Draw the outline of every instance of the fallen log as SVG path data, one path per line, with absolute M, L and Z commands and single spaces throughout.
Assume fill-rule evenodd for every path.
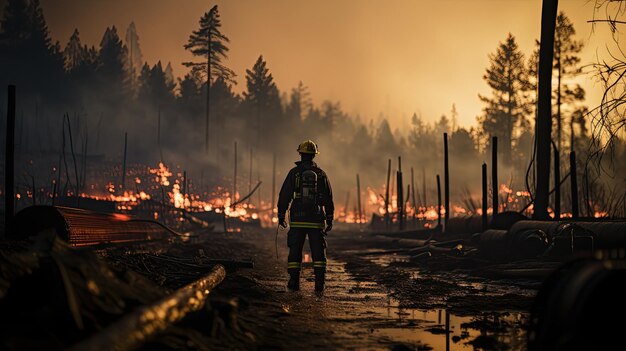
M 181 320 L 191 312 L 199 310 L 203 307 L 210 291 L 225 279 L 225 268 L 218 264 L 208 275 L 176 291 L 172 294 L 151 305 L 142 307 L 111 325 L 96 335 L 73 346 L 71 350 L 75 351 L 84 350 L 132 350 L 140 346 L 150 338 L 165 330 L 172 324 Z

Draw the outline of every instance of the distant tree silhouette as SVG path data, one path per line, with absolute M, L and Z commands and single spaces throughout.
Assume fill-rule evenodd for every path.
M 127 54 L 125 58 L 125 66 L 128 72 L 130 89 L 135 95 L 138 91 L 139 87 L 139 83 L 138 79 L 142 69 L 143 57 L 139 42 L 139 38 L 136 27 L 134 22 L 131 22 L 126 31 L 125 40 L 125 45 L 127 49 Z
M 64 57 L 65 69 L 66 71 L 70 72 L 81 66 L 88 57 L 88 51 L 87 47 L 82 45 L 80 40 L 79 33 L 78 29 L 75 29 L 66 46 L 63 52 Z
M 375 138 L 374 140 L 375 146 L 381 156 L 391 156 L 397 154 L 397 145 L 388 122 L 387 119 L 383 119 L 380 124 L 376 132 Z
M 556 141 L 558 150 L 562 150 L 561 146 L 563 139 L 562 124 L 565 119 L 563 113 L 563 107 L 567 108 L 567 115 L 569 115 L 570 125 L 570 147 L 573 148 L 575 138 L 574 125 L 578 124 L 581 128 L 581 133 L 585 131 L 585 122 L 584 117 L 587 108 L 581 105 L 585 98 L 585 91 L 577 82 L 567 82 L 582 72 L 579 66 L 581 60 L 578 55 L 581 51 L 583 47 L 582 41 L 578 41 L 573 38 L 576 32 L 570 20 L 564 12 L 560 12 L 557 17 L 554 46 L 554 73 L 557 83 L 553 93 L 554 104 L 557 110 L 553 113 L 556 124 Z
M 533 117 L 535 117 L 537 100 L 538 78 L 539 50 L 539 46 L 540 44 L 538 40 L 535 40 L 535 47 L 532 52 L 527 61 L 527 73 L 528 100 L 531 110 Z
M 342 113 L 340 102 L 334 102 L 327 100 L 322 103 L 321 109 L 322 113 L 320 122 L 321 132 L 324 133 L 333 133 L 335 126 L 339 120 L 343 119 L 346 116 Z
M 200 93 L 200 86 L 202 85 L 201 78 L 197 73 L 189 72 L 191 73 L 186 74 L 183 79 L 178 79 L 180 101 L 181 100 L 188 102 L 191 100 L 196 98 Z
M 140 85 L 138 98 L 149 105 L 157 107 L 169 105 L 174 99 L 174 91 L 175 85 L 167 79 L 161 63 L 160 61 L 151 68 L 146 64 L 143 66 L 139 80 Z
M 299 81 L 298 85 L 292 89 L 288 104 L 287 103 L 285 114 L 288 120 L 300 122 L 303 118 L 305 114 L 312 106 L 310 95 L 308 88 L 304 85 L 302 81 Z
M 78 29 L 75 29 L 66 46 L 63 51 L 63 55 L 65 64 L 65 68 L 70 84 L 69 89 L 74 94 L 76 99 L 80 100 L 81 92 L 88 90 L 87 87 L 93 85 L 97 64 L 98 51 L 93 47 L 89 48 L 81 43 Z
M 451 132 L 452 132 L 456 131 L 459 127 L 458 122 L 458 112 L 454 103 L 451 108 L 451 113 L 450 111 L 451 117 Z
M 411 128 L 408 135 L 408 145 L 410 145 L 414 151 L 417 161 L 422 164 L 431 162 L 436 156 L 436 154 L 431 152 L 423 152 L 426 150 L 431 150 L 433 145 L 436 143 L 434 132 L 423 120 L 418 114 L 414 113 L 411 119 Z
M 491 97 L 479 95 L 480 100 L 486 105 L 483 110 L 484 114 L 478 117 L 478 121 L 483 129 L 487 137 L 491 135 L 499 137 L 503 159 L 507 162 L 511 160 L 511 152 L 514 139 L 514 131 L 524 120 L 530 111 L 530 107 L 526 94 L 529 88 L 528 77 L 523 56 L 513 35 L 509 34 L 503 43 L 500 43 L 495 53 L 489 55 L 490 64 L 483 77 L 493 92 Z
M 107 28 L 100 43 L 100 48 L 97 61 L 98 65 L 97 70 L 98 76 L 106 90 L 106 94 L 110 97 L 111 101 L 119 102 L 124 97 L 127 92 L 127 84 L 125 62 L 127 54 L 127 50 L 118 35 L 116 27 L 112 26 Z
M 211 106 L 211 114 L 215 116 L 215 125 L 222 130 L 228 126 L 228 122 L 232 122 L 232 119 L 236 117 L 240 102 L 240 97 L 232 91 L 232 85 L 221 77 L 218 77 L 211 86 L 211 94 L 213 102 Z M 219 134 L 215 141 L 219 143 Z
M 256 128 L 255 145 L 259 145 L 261 135 L 265 135 L 273 128 L 277 128 L 282 119 L 281 105 L 279 93 L 273 78 L 261 54 L 251 69 L 246 70 L 246 84 L 247 90 L 243 92 L 244 102 L 249 110 L 254 122 L 250 123 Z
M 220 32 L 221 23 L 217 5 L 214 5 L 211 10 L 203 15 L 200 20 L 200 28 L 192 32 L 187 43 L 184 47 L 192 52 L 193 55 L 203 57 L 207 61 L 199 62 L 185 62 L 184 65 L 191 67 L 193 72 L 202 72 L 206 77 L 207 92 L 206 110 L 205 141 L 205 151 L 208 152 L 209 144 L 209 127 L 210 123 L 209 116 L 210 95 L 212 79 L 213 75 L 223 78 L 226 81 L 231 81 L 235 74 L 232 70 L 226 67 L 221 61 L 227 57 L 229 38 Z
M 22 93 L 47 93 L 43 95 L 53 100 L 57 99 L 66 94 L 56 87 L 64 82 L 63 56 L 60 51 L 59 44 L 51 41 L 48 29 L 39 0 L 8 0 L 5 6 L 2 19 L 0 23 L 0 57 L 2 57 L 2 65 L 9 69 L 4 70 L 1 79 L 6 83 L 10 82 L 19 86 Z
M 176 85 L 176 81 L 174 75 L 173 69 L 170 62 L 169 61 L 164 70 L 164 71 L 166 82 L 171 85 L 174 86 Z
M 443 133 L 450 133 L 451 131 L 451 125 L 450 120 L 446 115 L 442 115 L 439 120 L 435 122 L 434 130 L 437 137 L 442 137 Z

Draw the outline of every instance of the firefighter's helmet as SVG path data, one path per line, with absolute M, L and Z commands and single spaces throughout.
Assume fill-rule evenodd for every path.
M 299 145 L 297 151 L 302 154 L 319 154 L 318 148 L 316 144 L 312 141 L 310 140 L 306 140 Z

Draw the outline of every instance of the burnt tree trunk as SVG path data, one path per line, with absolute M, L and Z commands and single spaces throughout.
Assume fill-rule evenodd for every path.
M 558 0 L 543 0 L 542 7 L 541 30 L 538 77 L 538 107 L 536 125 L 536 155 L 537 169 L 534 210 L 533 219 L 541 220 L 549 218 L 547 209 L 549 200 L 550 157 L 551 119 L 551 84 L 553 60 L 554 42 L 554 38 L 556 23 Z

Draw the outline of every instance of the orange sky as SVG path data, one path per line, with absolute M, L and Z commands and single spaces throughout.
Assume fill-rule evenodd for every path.
M 510 31 L 516 36 L 523 51 L 529 55 L 540 32 L 541 0 L 408 0 L 404 1 L 340 0 L 295 1 L 291 0 L 180 1 L 168 0 L 41 0 L 52 37 L 65 45 L 76 26 L 84 43 L 97 46 L 106 27 L 115 24 L 123 39 L 128 24 L 133 20 L 137 27 L 144 59 L 153 64 L 159 59 L 166 63 L 170 60 L 177 76 L 182 76 L 188 70 L 179 63 L 193 59 L 183 48 L 191 31 L 197 28 L 199 18 L 214 4 L 218 4 L 223 25 L 222 32 L 231 39 L 229 59 L 225 63 L 238 74 L 236 91 L 245 90 L 245 69 L 250 68 L 260 54 L 264 56 L 280 90 L 285 93 L 302 80 L 309 88 L 315 104 L 327 99 L 339 100 L 347 112 L 376 120 L 381 113 L 388 116 L 394 128 L 405 128 L 413 112 L 421 113 L 426 120 L 433 120 L 443 114 L 449 114 L 452 103 L 456 104 L 461 126 L 473 125 L 482 108 L 477 94 L 490 92 L 482 78 L 488 63 L 488 56 Z M 597 52 L 604 53 L 604 44 L 609 38 L 608 31 L 599 28 L 591 35 L 591 25 L 585 22 L 592 17 L 594 0 L 561 0 L 559 7 L 572 19 L 579 39 L 585 40 L 586 46 L 582 55 L 584 63 L 591 63 Z M 588 106 L 596 106 L 599 96 L 599 86 L 593 84 L 591 77 L 581 77 L 588 92 Z

